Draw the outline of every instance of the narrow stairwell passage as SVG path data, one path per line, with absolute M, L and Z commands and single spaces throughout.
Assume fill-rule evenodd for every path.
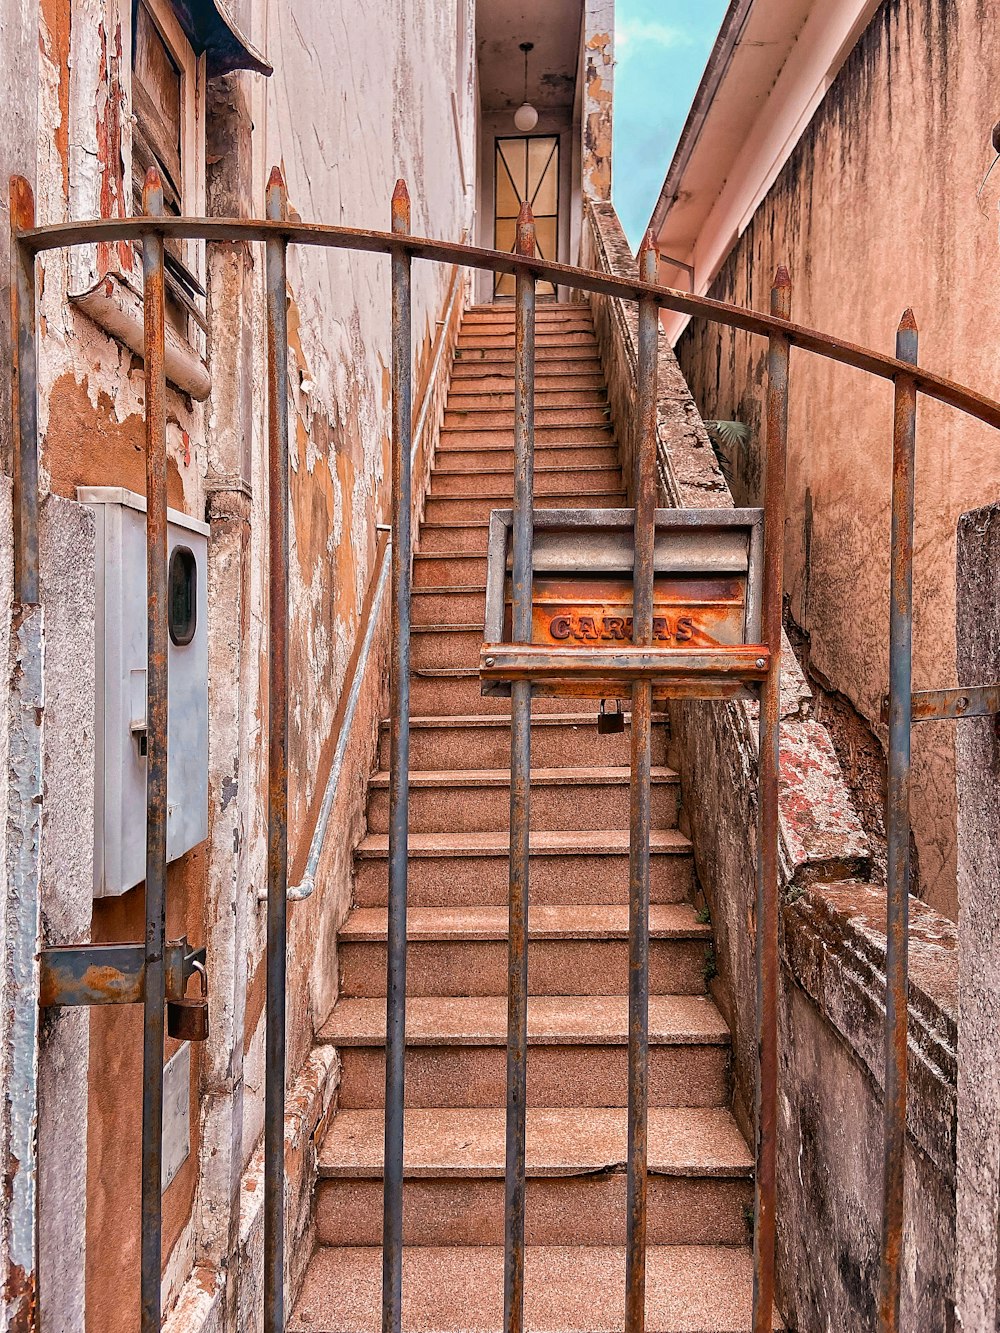
M 476 666 L 483 635 L 487 524 L 490 511 L 512 503 L 514 310 L 488 305 L 469 310 L 462 326 L 441 439 L 414 562 L 404 1232 L 404 1329 L 500 1331 L 502 1312 L 510 701 L 481 697 Z M 597 735 L 595 710 L 564 700 L 538 700 L 532 721 L 526 1307 L 527 1329 L 610 1333 L 623 1327 L 626 1127 L 629 735 Z M 729 1030 L 706 991 L 705 962 L 712 931 L 694 913 L 691 846 L 677 828 L 679 785 L 668 765 L 666 727 L 654 727 L 651 891 L 649 1201 L 646 1326 L 650 1333 L 740 1333 L 750 1329 L 752 1158 L 728 1109 Z M 337 1047 L 343 1066 L 337 1111 L 322 1149 L 316 1206 L 317 1246 L 291 1326 L 295 1330 L 350 1332 L 380 1328 L 388 793 L 388 730 L 383 723 L 380 766 L 369 787 L 367 835 L 356 852 L 355 906 L 340 935 L 341 997 L 319 1039 Z M 545 305 L 538 308 L 535 490 L 537 507 L 620 507 L 626 497 L 592 321 L 586 305 Z

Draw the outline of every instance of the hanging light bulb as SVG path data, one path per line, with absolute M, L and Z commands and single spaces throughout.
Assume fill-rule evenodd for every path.
M 538 121 L 538 112 L 528 100 L 528 54 L 533 48 L 533 43 L 526 42 L 520 44 L 520 48 L 524 53 L 524 101 L 514 114 L 514 124 L 519 131 L 526 133 L 534 129 Z

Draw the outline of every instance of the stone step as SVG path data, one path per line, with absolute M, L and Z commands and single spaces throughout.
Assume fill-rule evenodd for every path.
M 481 391 L 472 383 L 461 381 L 456 388 L 454 384 L 449 391 L 448 409 L 461 410 L 487 409 L 492 410 L 513 410 L 515 403 L 515 394 L 512 384 L 500 389 Z M 535 398 L 536 411 L 545 408 L 597 408 L 606 409 L 608 405 L 607 391 L 601 387 L 568 389 L 539 388 L 536 383 Z
M 413 627 L 432 626 L 469 625 L 483 626 L 485 618 L 485 587 L 473 587 L 437 588 L 422 586 L 413 588 L 411 596 L 411 623 Z
M 626 1107 L 627 1099 L 628 996 L 620 995 L 530 996 L 528 1004 L 527 1106 Z M 405 1105 L 419 1108 L 505 1106 L 507 1019 L 506 995 L 407 998 Z M 728 1101 L 730 1033 L 722 1016 L 708 996 L 649 995 L 649 1106 L 716 1107 Z M 385 998 L 339 999 L 316 1040 L 336 1047 L 341 1060 L 340 1107 L 378 1110 L 384 1105 Z
M 535 465 L 533 493 L 536 497 L 551 494 L 566 494 L 579 488 L 583 491 L 601 490 L 624 493 L 621 467 L 579 462 L 576 466 L 552 465 L 539 459 Z M 493 466 L 477 469 L 434 471 L 427 495 L 434 498 L 454 496 L 467 498 L 485 490 L 493 496 L 502 496 L 510 508 L 513 496 L 513 469 L 494 462 Z
M 404 1126 L 404 1243 L 423 1245 L 503 1245 L 504 1222 L 505 1111 L 501 1108 L 408 1108 Z M 613 1244 L 625 1234 L 627 1112 L 625 1108 L 545 1108 L 528 1111 L 526 1142 L 526 1239 L 529 1244 Z M 648 1243 L 742 1244 L 748 1239 L 744 1210 L 752 1201 L 752 1158 L 731 1114 L 723 1108 L 652 1108 L 648 1120 Z M 324 1245 L 380 1245 L 384 1116 L 380 1110 L 340 1110 L 320 1151 L 317 1196 L 317 1241 Z
M 513 469 L 514 453 L 512 445 L 496 445 L 479 448 L 457 448 L 446 444 L 437 450 L 433 476 L 435 480 L 455 472 L 476 472 L 500 469 L 509 471 Z M 602 466 L 620 470 L 618 451 L 614 445 L 590 444 L 567 446 L 540 446 L 536 443 L 535 462 L 536 472 L 545 468 L 580 466 Z
M 536 424 L 535 439 L 537 449 L 552 446 L 567 448 L 579 445 L 595 444 L 608 447 L 614 443 L 614 433 L 610 422 L 606 421 L 600 424 L 583 425 L 549 426 L 542 423 Z M 509 427 L 475 426 L 443 427 L 440 433 L 441 444 L 446 447 L 481 448 L 492 445 L 512 449 L 514 432 L 512 423 Z
M 557 326 L 544 324 L 535 327 L 535 348 L 566 348 L 584 346 L 594 355 L 598 354 L 596 335 L 590 322 L 575 327 L 567 323 Z M 484 325 L 474 325 L 461 328 L 457 342 L 457 354 L 461 356 L 467 348 L 515 348 L 515 329 Z
M 645 1333 L 750 1333 L 752 1326 L 752 1256 L 748 1246 L 649 1246 L 646 1257 Z M 408 1246 L 403 1253 L 402 1305 L 403 1333 L 460 1330 L 464 1333 L 500 1333 L 503 1329 L 504 1250 L 502 1246 Z M 622 1329 L 625 1294 L 625 1250 L 619 1246 L 530 1246 L 525 1251 L 524 1333 L 618 1333 Z M 320 1246 L 311 1259 L 289 1329 L 291 1333 L 375 1333 L 381 1328 L 382 1248 Z M 776 1313 L 772 1328 L 783 1327 Z
M 510 719 L 510 697 L 483 696 L 477 667 L 427 668 L 411 671 L 410 716 L 499 715 Z M 588 707 L 584 700 L 537 697 L 532 700 L 533 715 L 546 713 L 565 714 L 568 708 Z M 598 701 L 592 700 L 589 708 L 595 718 L 598 710 Z
M 571 345 L 575 342 L 587 342 L 597 351 L 599 346 L 593 322 L 589 315 L 542 320 L 536 317 L 535 326 L 536 345 Z M 500 340 L 513 348 L 516 335 L 515 319 L 491 321 L 477 320 L 463 322 L 458 339 L 458 346 L 471 345 L 489 345 Z
M 668 1246 L 650 1245 L 646 1255 L 645 1333 L 750 1333 L 752 1326 L 752 1256 L 748 1247 L 701 1245 Z M 402 1333 L 459 1330 L 463 1333 L 501 1333 L 503 1327 L 504 1250 L 502 1246 L 407 1246 L 402 1255 Z M 619 1246 L 527 1246 L 524 1281 L 524 1333 L 618 1333 L 623 1327 L 625 1291 L 625 1250 Z M 288 1327 L 291 1333 L 377 1333 L 381 1326 L 382 1248 L 320 1246 L 309 1263 L 300 1297 Z M 777 1314 L 772 1327 L 782 1327 Z
M 471 361 L 454 363 L 448 396 L 497 390 L 514 393 L 514 370 L 512 361 L 495 366 Z M 566 368 L 546 361 L 536 365 L 536 394 L 547 390 L 558 391 L 598 390 L 606 393 L 606 383 L 599 362 L 595 361 Z
M 594 327 L 592 314 L 588 306 L 582 305 L 577 310 L 563 309 L 548 312 L 542 305 L 537 305 L 535 315 L 536 329 L 557 330 L 563 328 L 578 328 L 593 331 Z M 463 319 L 462 332 L 476 330 L 513 332 L 516 324 L 515 312 L 512 306 L 508 309 L 493 311 L 467 311 Z
M 413 559 L 413 589 L 433 587 L 472 588 L 485 586 L 486 568 L 487 562 L 485 553 L 464 555 L 457 553 L 432 553 L 418 552 Z
M 482 615 L 477 622 L 460 625 L 431 625 L 412 623 L 411 628 L 411 665 L 418 670 L 427 667 L 468 666 L 478 663 L 484 632 Z
M 435 771 L 417 770 L 410 773 L 409 832 L 507 831 L 510 825 L 510 773 L 506 770 L 467 770 Z M 531 819 L 533 827 L 553 831 L 583 831 L 629 826 L 630 772 L 626 767 L 533 769 L 531 776 Z M 678 805 L 678 777 L 670 768 L 652 768 L 651 795 L 653 827 L 661 829 L 676 826 Z M 389 772 L 375 772 L 369 783 L 367 821 L 369 833 L 387 833 L 389 826 Z
M 506 906 L 509 893 L 509 835 L 505 832 L 475 831 L 463 834 L 410 834 L 408 845 L 408 902 L 414 906 L 466 907 L 471 906 Z M 612 830 L 532 831 L 529 866 L 531 904 L 627 904 L 629 880 L 629 836 L 626 829 Z M 690 842 L 676 828 L 655 830 L 651 836 L 650 892 L 653 903 L 679 903 L 690 899 L 694 876 Z M 387 901 L 388 843 L 387 834 L 368 834 L 355 849 L 354 902 L 361 907 L 384 907 Z
M 536 346 L 536 365 L 548 369 L 552 367 L 579 369 L 584 366 L 589 372 L 602 371 L 598 350 L 594 338 L 590 336 L 580 343 L 572 345 L 548 345 L 544 342 Z M 455 364 L 488 366 L 495 368 L 514 365 L 515 351 L 512 338 L 506 347 L 493 346 L 489 339 L 480 339 L 473 343 L 466 343 L 456 348 Z
M 485 519 L 474 523 L 455 522 L 435 523 L 421 523 L 415 547 L 418 554 L 429 553 L 458 552 L 486 554 L 488 538 L 489 520 Z
M 541 298 L 536 305 L 536 310 L 539 315 L 554 316 L 577 312 L 585 313 L 590 311 L 589 302 L 584 300 L 558 301 Z M 496 300 L 471 304 L 464 313 L 465 318 L 495 314 L 512 317 L 514 312 L 514 304 L 512 300 Z
M 587 336 L 597 345 L 595 327 L 590 312 L 544 317 L 536 310 L 535 328 L 536 336 L 543 335 L 557 337 L 562 334 L 578 334 Z M 480 338 L 514 338 L 516 333 L 516 320 L 512 313 L 510 317 L 490 318 L 468 318 L 463 322 L 459 335 L 460 340 L 474 341 Z
M 487 521 L 493 509 L 511 509 L 511 497 L 500 494 L 484 494 L 468 496 L 428 497 L 425 507 L 426 523 Z M 626 506 L 626 496 L 622 490 L 594 490 L 586 487 L 570 493 L 535 494 L 534 509 L 599 508 L 620 508 Z
M 515 418 L 514 407 L 478 406 L 457 405 L 449 401 L 445 411 L 442 424 L 444 428 L 472 428 L 491 427 L 508 429 L 513 433 Z M 607 405 L 581 406 L 550 406 L 535 402 L 535 429 L 568 426 L 610 425 L 610 409 Z
M 412 995 L 442 995 L 461 996 L 506 994 L 508 954 L 507 940 L 508 916 L 506 908 L 472 907 L 464 908 L 410 908 L 407 918 L 407 994 Z M 622 904 L 535 906 L 529 913 L 529 989 L 536 994 L 613 994 L 625 987 L 628 976 L 628 909 Z M 698 921 L 691 904 L 652 905 L 649 920 L 649 985 L 655 993 L 696 995 L 704 991 L 705 954 L 712 930 Z M 380 908 L 354 908 L 339 931 L 340 993 L 348 998 L 385 995 L 387 911 Z
M 591 318 L 590 304 L 586 301 L 555 302 L 542 299 L 536 302 L 536 320 L 554 320 L 570 318 Z M 513 300 L 471 304 L 464 312 L 463 319 L 471 322 L 497 320 L 508 320 L 513 322 L 515 315 L 515 308 Z
M 469 769 L 510 769 L 510 722 L 504 715 L 410 716 L 410 766 L 412 770 Z M 532 714 L 531 761 L 538 768 L 573 767 L 624 767 L 630 763 L 630 738 L 628 730 L 602 735 L 597 732 L 596 707 L 591 711 Z M 666 726 L 653 726 L 652 764 L 665 765 L 668 739 Z M 378 768 L 389 768 L 389 722 L 382 721 Z M 563 704 L 571 707 L 574 701 L 564 700 Z M 415 644 L 422 635 L 414 633 Z

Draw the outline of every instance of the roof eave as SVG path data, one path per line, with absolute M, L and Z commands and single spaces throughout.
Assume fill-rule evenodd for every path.
M 666 215 L 677 196 L 680 182 L 695 147 L 716 95 L 727 73 L 735 50 L 754 4 L 756 0 L 730 0 L 729 8 L 724 18 L 683 128 L 673 157 L 648 225 L 654 236 L 658 235 Z

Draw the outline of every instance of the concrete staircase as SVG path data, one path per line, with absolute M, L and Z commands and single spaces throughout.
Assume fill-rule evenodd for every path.
M 404 1243 L 404 1327 L 409 1330 L 501 1330 L 502 1313 L 509 759 L 509 702 L 481 697 L 476 666 L 483 635 L 487 520 L 491 509 L 510 506 L 513 421 L 513 311 L 487 305 L 465 314 L 414 572 Z M 529 1330 L 616 1331 L 623 1327 L 627 1012 L 628 734 L 598 736 L 594 708 L 543 699 L 533 713 L 527 1192 L 526 1322 Z M 648 1333 L 731 1333 L 750 1329 L 751 1283 L 748 1217 L 752 1199 L 751 1156 L 727 1108 L 728 1029 L 705 989 L 706 953 L 711 933 L 693 907 L 691 846 L 677 828 L 680 789 L 667 763 L 667 729 L 654 728 L 650 1040 Z M 374 1330 L 380 1327 L 388 783 L 388 732 L 383 723 L 379 769 L 369 784 L 368 834 L 356 851 L 355 906 L 340 936 L 341 997 L 318 1040 L 336 1046 L 343 1064 L 338 1109 L 321 1151 L 315 1213 L 318 1243 L 291 1326 L 294 1330 Z M 535 488 L 539 507 L 616 506 L 626 501 L 594 331 L 587 306 L 545 305 L 538 312 Z

